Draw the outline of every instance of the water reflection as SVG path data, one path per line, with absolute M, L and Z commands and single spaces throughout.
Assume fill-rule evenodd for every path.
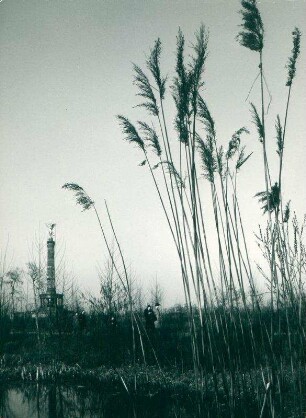
M 18 387 L 14 386 L 0 386 L 0 418 L 7 418 L 108 418 L 115 417 L 119 418 L 172 417 L 176 417 L 187 418 L 196 416 L 192 402 L 188 402 L 188 405 L 178 401 L 177 397 L 172 397 L 160 394 L 140 395 L 133 399 L 123 392 L 102 388 L 91 388 L 83 386 L 74 386 L 26 384 Z

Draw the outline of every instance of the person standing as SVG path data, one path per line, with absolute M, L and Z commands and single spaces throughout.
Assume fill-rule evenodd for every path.
M 151 331 L 155 330 L 155 323 L 157 319 L 157 318 L 150 304 L 148 304 L 146 309 L 144 310 L 144 314 L 146 330 L 150 332 Z
M 155 327 L 158 328 L 162 327 L 161 326 L 161 318 L 160 305 L 157 301 L 155 304 L 156 318 L 157 318 L 156 321 Z
M 85 311 L 81 311 L 83 312 L 79 313 L 78 318 L 78 322 L 79 330 L 82 334 L 85 330 L 86 326 L 86 316 Z

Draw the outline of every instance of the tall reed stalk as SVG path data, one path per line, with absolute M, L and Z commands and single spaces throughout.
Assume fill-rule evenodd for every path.
M 144 363 L 146 363 L 146 358 L 144 348 L 142 326 L 140 319 L 135 311 L 130 278 L 128 272 L 126 263 L 121 246 L 119 242 L 107 203 L 105 202 L 106 211 L 112 233 L 112 238 L 115 242 L 120 256 L 121 266 L 114 256 L 114 252 L 110 244 L 110 240 L 107 236 L 100 217 L 94 202 L 82 187 L 75 183 L 66 183 L 62 188 L 75 192 L 76 202 L 82 207 L 83 211 L 93 209 L 107 250 L 108 256 L 109 256 L 113 267 L 119 279 L 128 300 L 132 339 L 132 358 L 134 369 L 134 374 L 135 378 L 134 383 L 134 390 L 136 390 L 137 381 L 136 380 L 136 336 L 138 336 Z M 159 365 L 155 350 L 153 346 L 151 347 L 157 363 Z

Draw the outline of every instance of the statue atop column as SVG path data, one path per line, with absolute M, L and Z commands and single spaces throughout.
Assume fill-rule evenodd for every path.
M 49 239 L 52 240 L 53 240 L 55 233 L 55 228 L 56 224 L 54 223 L 50 223 L 46 224 L 46 225 L 48 229 L 49 235 Z

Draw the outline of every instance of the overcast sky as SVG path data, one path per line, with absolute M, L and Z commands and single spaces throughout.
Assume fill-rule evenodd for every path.
M 242 126 L 247 126 L 252 132 L 244 141 L 252 155 L 240 177 L 239 191 L 250 247 L 256 261 L 260 258 L 254 242 L 253 233 L 263 218 L 254 194 L 264 189 L 261 146 L 251 122 L 249 101 L 259 102 L 257 83 L 248 100 L 244 101 L 258 72 L 258 55 L 238 45 L 235 39 L 240 21 L 238 0 L 42 0 L 1 0 L 0 5 L 0 104 L 1 147 L 0 156 L 0 210 L 1 220 L 0 247 L 3 251 L 7 243 L 13 266 L 25 267 L 35 235 L 40 234 L 44 241 L 48 238 L 45 223 L 51 220 L 57 224 L 57 243 L 64 249 L 67 265 L 83 288 L 98 290 L 97 263 L 103 264 L 106 253 L 93 212 L 82 212 L 75 204 L 71 194 L 60 189 L 65 182 L 76 182 L 86 188 L 94 200 L 105 224 L 104 198 L 108 202 L 127 261 L 141 284 L 148 288 L 156 277 L 163 287 L 169 303 L 180 300 L 182 292 L 177 256 L 147 168 L 138 166 L 142 159 L 139 151 L 123 141 L 115 115 L 124 114 L 134 120 L 145 114 L 134 106 L 139 103 L 132 81 L 132 61 L 143 66 L 147 54 L 157 38 L 161 37 L 163 48 L 161 67 L 171 83 L 175 61 L 176 35 L 179 27 L 184 31 L 187 46 L 193 42 L 195 32 L 202 22 L 210 32 L 209 55 L 206 66 L 204 96 L 214 118 L 220 143 L 226 144 L 233 132 Z M 276 178 L 278 160 L 275 151 L 274 121 L 278 112 L 283 120 L 287 90 L 285 65 L 292 46 L 291 32 L 296 25 L 304 32 L 306 16 L 306 1 L 264 0 L 259 3 L 265 30 L 265 76 L 272 100 L 267 117 L 268 147 L 272 178 Z M 284 167 L 284 200 L 290 200 L 300 219 L 305 211 L 306 194 L 305 181 L 305 120 L 306 96 L 304 38 L 293 88 L 287 134 Z M 174 115 L 170 95 L 167 97 L 167 113 L 171 126 Z

